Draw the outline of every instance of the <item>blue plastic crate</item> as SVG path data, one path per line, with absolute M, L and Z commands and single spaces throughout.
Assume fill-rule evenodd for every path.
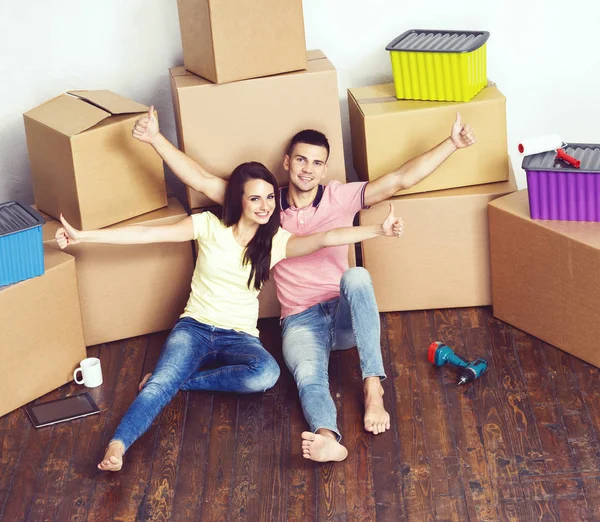
M 14 201 L 0 204 L 0 287 L 44 274 L 44 261 L 42 231 L 44 220 L 41 215 L 32 208 Z

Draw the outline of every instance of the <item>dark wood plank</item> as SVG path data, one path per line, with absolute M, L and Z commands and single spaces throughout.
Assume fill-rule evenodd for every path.
M 346 494 L 347 520 L 357 522 L 376 519 L 376 509 L 373 485 L 373 464 L 371 456 L 371 439 L 378 437 L 385 437 L 385 434 L 371 435 L 364 428 L 364 401 L 363 382 L 357 349 L 343 351 L 339 353 L 341 374 L 342 397 L 343 397 L 341 414 L 339 418 L 339 428 L 343 436 L 343 440 L 348 450 L 348 458 L 343 462 Z
M 527 504 L 530 508 L 533 514 L 535 520 L 540 520 L 557 521 L 561 520 L 555 497 L 554 488 L 551 480 L 537 479 L 531 475 L 531 480 L 522 484 Z
M 568 521 L 575 520 L 580 521 L 593 520 L 591 511 L 590 511 L 586 497 L 584 485 L 583 481 L 579 479 L 571 479 L 563 480 L 559 479 L 553 481 L 553 489 L 556 496 L 556 502 L 561 520 Z
M 595 477 L 583 478 L 582 481 L 591 516 L 591 520 L 600 520 L 600 476 Z
M 237 434 L 235 452 L 235 468 L 233 480 L 234 486 L 229 518 L 231 520 L 252 522 L 259 519 L 260 513 L 259 483 L 260 479 L 260 461 L 257 457 L 260 453 L 260 448 L 266 441 L 261 430 L 263 422 L 263 403 L 256 394 L 241 396 L 238 401 L 238 411 Z
M 22 457 L 26 461 L 30 456 L 24 453 L 26 442 L 29 436 L 29 431 L 34 429 L 29 419 L 23 409 L 20 408 L 0 418 L 0 520 L 2 520 L 5 507 L 12 490 L 14 484 L 16 472 L 20 465 Z
M 144 495 L 154 453 L 156 434 L 155 422 L 144 435 L 134 443 L 124 456 L 124 465 L 122 470 L 116 473 L 95 470 L 91 501 L 88 507 L 87 520 L 91 521 L 116 520 L 118 516 L 123 520 L 130 521 L 140 519 L 140 510 L 144 504 Z M 154 334 L 146 337 L 136 338 L 111 344 L 109 350 L 114 350 L 118 345 L 123 354 L 122 364 L 115 371 L 116 381 L 112 390 L 112 403 L 110 409 L 111 414 L 106 423 L 93 465 L 95 466 L 101 459 L 107 446 L 123 416 L 137 395 L 139 382 L 144 371 L 152 371 L 160 353 L 165 334 Z M 139 350 L 134 349 L 138 342 L 143 343 Z
M 419 386 L 415 361 L 416 355 L 410 331 L 410 314 L 389 314 L 388 319 L 388 343 L 394 378 L 397 427 L 401 450 L 402 491 L 406 516 L 406 520 L 434 520 L 433 495 L 431 480 L 431 469 L 424 445 L 424 436 L 423 415 L 420 395 L 418 391 Z
M 573 357 L 571 360 L 571 368 L 578 381 L 584 407 L 589 416 L 591 425 L 597 438 L 600 433 L 600 369 L 588 364 L 581 360 Z
M 101 345 L 88 349 L 88 355 L 95 352 L 100 359 L 103 375 L 103 384 L 99 387 L 89 390 L 94 400 L 98 405 L 101 411 L 99 415 L 83 419 L 77 437 L 70 466 L 68 468 L 68 479 L 69 485 L 61 502 L 57 520 L 85 519 L 92 501 L 97 470 L 96 466 L 102 457 L 104 447 L 103 438 L 106 426 L 112 416 L 111 410 L 114 399 L 114 393 L 123 363 L 124 356 L 121 343 L 114 343 Z M 139 338 L 140 351 L 145 352 L 146 339 Z
M 277 394 L 271 395 L 263 394 L 262 399 L 263 416 L 262 421 L 262 435 L 268 443 L 260 445 L 259 459 L 262 466 L 269 470 L 269 474 L 261 473 L 259 485 L 260 505 L 260 520 L 268 521 L 273 520 L 285 520 L 287 509 L 287 494 L 281 494 L 288 491 L 289 487 L 287 470 L 290 458 L 290 418 L 289 405 L 283 395 Z
M 46 478 L 43 472 L 41 471 L 51 450 L 54 433 L 57 425 L 53 425 L 42 428 L 29 430 L 26 437 L 23 454 L 26 458 L 21 458 L 13 478 L 11 493 L 7 498 L 2 515 L 2 521 L 28 521 L 32 508 L 32 504 L 37 496 L 38 488 L 44 490 L 46 483 Z M 68 392 L 69 385 L 65 385 L 39 398 L 36 402 L 44 402 L 64 397 Z M 26 415 L 21 409 L 10 415 Z
M 318 517 L 318 521 L 330 521 L 347 520 L 347 512 L 345 482 L 344 463 L 329 462 L 318 465 L 317 479 Z M 340 368 L 340 353 L 332 352 L 329 363 L 330 388 L 337 412 L 339 429 L 342 410 L 342 394 Z
M 238 396 L 231 394 L 214 394 L 212 418 L 209 436 L 208 458 L 206 463 L 207 471 L 202 511 L 204 519 L 214 521 L 228 521 L 228 517 L 233 488 L 234 451 L 236 441 L 236 424 L 238 408 Z
M 540 465 L 536 472 L 541 473 L 551 473 L 571 469 L 570 449 L 557 398 L 554 391 L 553 380 L 553 371 L 546 367 L 546 361 L 540 345 L 535 339 L 521 331 L 513 328 L 512 333 L 515 348 L 522 374 L 523 382 L 527 389 L 533 416 L 531 423 L 536 431 L 540 442 L 540 455 L 532 455 L 532 461 L 536 460 Z M 526 469 L 534 469 L 530 463 Z M 543 368 L 543 372 L 539 371 Z
M 74 454 L 80 456 L 78 444 L 80 430 L 85 430 L 98 423 L 98 416 L 93 416 L 86 418 L 57 424 L 54 429 L 48 454 L 40 469 L 41 477 L 40 483 L 33 500 L 30 516 L 30 520 L 58 520 L 58 512 L 62 505 L 69 505 L 73 498 L 74 488 L 68 487 L 72 479 L 72 463 Z M 74 395 L 86 391 L 98 393 L 95 389 L 91 390 L 74 383 L 64 386 L 65 395 Z M 100 351 L 97 346 L 88 350 L 87 357 L 97 357 Z
M 515 464 L 519 475 L 539 475 L 549 471 L 543 458 L 542 442 L 537 428 L 534 410 L 528 385 L 525 381 L 524 374 L 519 357 L 514 335 L 515 329 L 491 317 L 488 330 L 491 341 L 491 350 L 494 357 L 493 363 L 499 367 L 499 381 L 502 385 L 505 398 L 506 396 L 505 422 L 513 428 L 506 433 L 512 437 L 511 443 L 515 456 Z M 529 383 L 535 387 L 536 383 Z
M 381 521 L 392 520 L 397 521 L 406 520 L 402 490 L 401 457 L 401 448 L 399 439 L 396 398 L 394 383 L 399 376 L 396 367 L 391 363 L 390 346 L 391 342 L 398 342 L 393 329 L 388 327 L 389 314 L 381 314 L 381 341 L 383 362 L 387 377 L 382 383 L 384 390 L 384 402 L 391 419 L 391 430 L 382 436 L 375 436 L 371 442 L 371 447 L 373 467 L 373 483 L 376 506 L 376 518 Z
M 297 390 L 290 387 L 285 399 L 290 408 L 290 437 L 288 475 L 288 507 L 286 520 L 299 520 L 310 522 L 317 520 L 316 509 L 317 496 L 316 489 L 316 478 L 319 465 L 303 457 L 301 442 L 301 433 L 309 429 L 303 415 L 302 409 Z M 282 369 L 283 378 L 294 379 L 288 371 Z
M 411 336 L 415 352 L 415 368 L 417 373 L 418 389 L 423 413 L 424 443 L 430 465 L 435 517 L 439 520 L 465 521 L 468 517 L 463 484 L 461 480 L 461 469 L 455 446 L 454 435 L 446 397 L 445 380 L 447 373 L 436 371 L 427 358 L 428 346 L 437 336 L 433 311 L 411 313 L 410 321 Z M 446 311 L 456 316 L 456 310 Z
M 214 394 L 201 392 L 188 392 L 187 410 L 183 444 L 173 509 L 173 520 L 202 520 L 202 507 L 205 500 L 209 438 L 211 426 Z
M 504 367 L 508 364 L 513 364 L 510 345 L 503 330 L 498 322 L 491 318 L 491 311 L 486 308 L 459 310 L 460 316 L 473 314 L 477 315 L 476 323 L 483 324 L 487 321 L 488 328 L 462 328 L 467 352 L 462 354 L 467 360 L 482 357 L 488 360 L 489 368 L 483 379 L 475 381 L 477 408 L 482 431 L 483 443 L 486 449 L 488 467 L 496 502 L 500 511 L 500 519 L 513 520 L 513 512 L 505 510 L 509 506 L 520 506 L 524 504 L 524 493 L 519 480 L 517 457 L 514 449 L 519 443 L 519 436 L 517 432 L 515 417 L 523 414 L 519 411 L 515 412 L 511 407 L 508 396 L 513 390 L 513 386 L 516 381 L 515 377 L 505 378 L 506 372 L 513 371 Z
M 449 368 L 443 367 L 434 370 L 444 382 L 445 395 L 458 459 L 462 463 L 459 476 L 462 483 L 469 520 L 488 521 L 499 520 L 487 464 L 486 452 L 482 439 L 475 396 L 478 386 L 474 385 L 464 388 L 457 385 L 456 373 Z M 456 310 L 434 311 L 434 320 L 436 332 L 436 339 L 455 349 L 458 354 L 466 352 L 461 327 L 462 322 Z
M 552 376 L 552 382 L 558 408 L 560 412 L 570 450 L 570 471 L 585 471 L 599 469 L 599 458 L 600 448 L 594 428 L 593 423 L 585 406 L 576 376 L 573 374 L 570 363 L 572 356 L 537 339 L 533 342 L 538 345 L 543 353 L 545 361 L 544 369 Z M 564 469 L 560 471 L 568 471 Z
M 154 453 L 152 471 L 146 494 L 146 499 L 144 509 L 144 519 L 168 522 L 172 520 L 173 505 L 182 443 L 188 392 L 180 391 L 163 410 L 160 415 L 159 422 L 156 448 Z

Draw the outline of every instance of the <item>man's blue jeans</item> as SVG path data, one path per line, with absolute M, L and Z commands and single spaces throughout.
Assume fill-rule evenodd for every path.
M 164 406 L 168 404 L 179 390 L 192 390 L 230 392 L 247 394 L 264 391 L 274 386 L 280 374 L 280 369 L 274 358 L 265 350 L 257 337 L 241 332 L 227 330 L 201 323 L 189 317 L 184 317 L 178 321 L 168 337 L 153 374 L 121 420 L 112 440 L 122 441 L 126 451 L 150 426 Z M 203 371 L 199 369 L 208 364 L 218 364 L 218 368 Z
M 335 405 L 329 389 L 328 364 L 331 350 L 342 350 L 357 346 L 363 379 L 375 376 L 385 378 L 380 345 L 380 321 L 370 275 L 364 268 L 358 267 L 349 269 L 343 274 L 340 284 L 340 297 L 315 305 L 304 311 L 284 318 L 282 322 L 283 352 L 285 363 L 296 381 L 305 418 L 314 433 L 321 428 L 327 429 L 335 433 L 340 441 L 341 435 L 337 427 Z

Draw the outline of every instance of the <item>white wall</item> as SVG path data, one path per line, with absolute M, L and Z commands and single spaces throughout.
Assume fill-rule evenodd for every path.
M 338 69 L 347 158 L 351 161 L 346 99 L 346 88 L 391 81 L 391 68 L 385 46 L 396 36 L 409 28 L 478 29 L 491 31 L 488 47 L 488 75 L 507 97 L 509 146 L 515 167 L 520 167 L 520 160 L 513 152 L 520 138 L 558 132 L 567 142 L 600 143 L 600 106 L 598 102 L 600 75 L 600 4 L 592 0 L 559 1 L 555 0 L 500 0 L 493 2 L 482 0 L 432 0 L 417 2 L 387 0 L 304 0 L 305 23 L 308 48 L 321 48 Z M 167 68 L 182 64 L 176 0 L 50 0 L 28 0 L 20 2 L 0 0 L 0 202 L 12 199 L 33 202 L 22 117 L 22 113 L 67 90 L 108 88 L 142 103 L 155 104 L 160 113 L 161 127 L 169 139 L 175 140 L 174 126 Z M 524 186 L 523 172 L 517 169 L 520 186 Z

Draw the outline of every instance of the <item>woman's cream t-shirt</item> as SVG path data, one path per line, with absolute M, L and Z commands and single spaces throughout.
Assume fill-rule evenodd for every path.
M 249 289 L 247 283 L 250 272 L 250 264 L 243 266 L 243 257 L 246 248 L 235 241 L 232 227 L 227 227 L 210 211 L 192 215 L 194 230 L 194 237 L 198 246 L 198 255 L 191 285 L 191 293 L 182 317 L 191 317 L 200 322 L 222 328 L 245 332 L 254 336 L 260 335 L 257 329 L 258 309 L 258 291 L 253 287 Z M 271 268 L 286 256 L 286 247 L 291 234 L 280 228 L 273 239 L 271 253 Z

